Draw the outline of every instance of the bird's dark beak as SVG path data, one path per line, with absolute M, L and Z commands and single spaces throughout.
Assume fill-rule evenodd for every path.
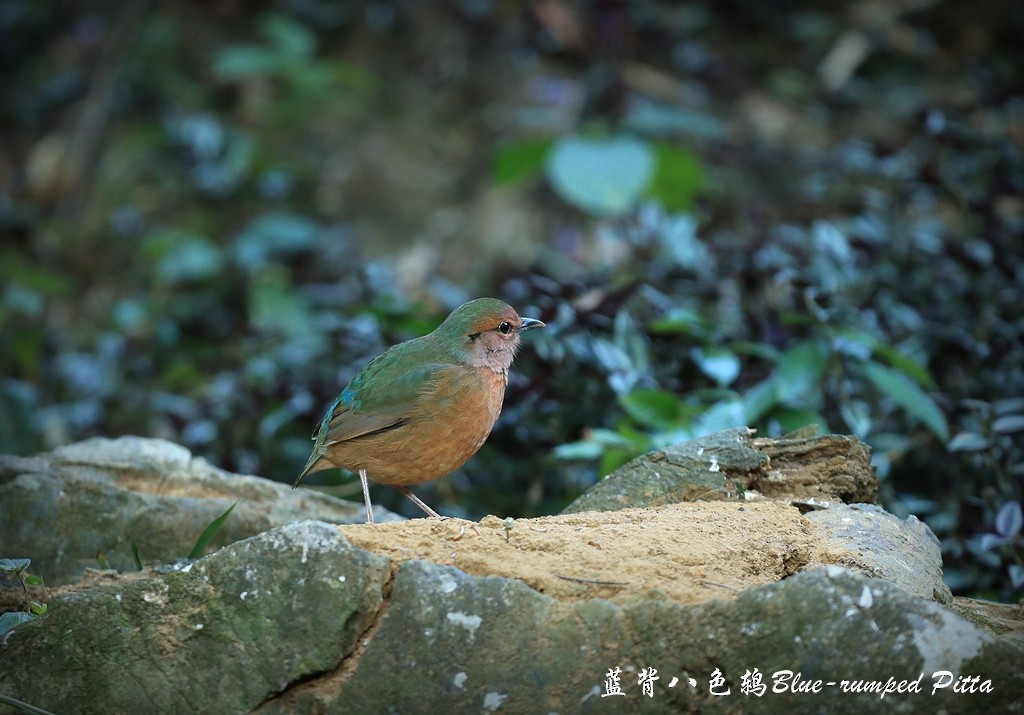
M 521 320 L 521 325 L 518 332 L 522 332 L 534 328 L 540 328 L 545 327 L 545 323 L 539 320 L 531 318 L 523 317 Z

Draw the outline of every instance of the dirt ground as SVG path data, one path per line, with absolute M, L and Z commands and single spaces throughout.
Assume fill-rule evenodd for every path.
M 806 567 L 829 563 L 811 526 L 795 507 L 782 503 L 703 502 L 652 508 L 574 514 L 506 521 L 490 515 L 478 523 L 456 519 L 421 519 L 372 525 L 342 525 L 337 528 L 353 544 L 395 560 L 424 559 L 455 567 L 475 576 L 503 576 L 521 579 L 534 589 L 560 599 L 601 597 L 619 601 L 659 591 L 679 603 L 694 603 L 716 598 L 730 598 L 751 586 L 775 582 Z

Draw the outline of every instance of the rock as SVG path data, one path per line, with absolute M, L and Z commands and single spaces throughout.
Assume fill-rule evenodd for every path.
M 871 468 L 869 449 L 855 437 L 838 435 L 785 439 L 753 439 L 751 430 L 741 428 L 717 433 L 641 455 L 609 475 L 569 505 L 563 512 L 598 511 L 702 500 L 738 499 L 751 492 L 772 498 L 821 499 L 836 501 L 873 503 L 877 497 L 877 480 Z
M 561 601 L 538 593 L 511 579 L 467 576 L 457 569 L 423 561 L 408 561 L 398 569 L 387 612 L 351 675 L 330 672 L 265 704 L 260 713 L 308 712 L 323 706 L 328 713 L 379 712 L 385 702 L 391 712 L 424 712 L 424 703 L 443 704 L 445 712 L 568 713 L 603 709 L 618 712 L 681 712 L 703 710 L 734 712 L 826 711 L 832 713 L 957 711 L 969 697 L 995 709 L 1020 705 L 1024 676 L 1012 661 L 1021 654 L 935 604 L 909 596 L 882 581 L 862 577 L 838 567 L 816 569 L 776 584 L 750 589 L 731 601 L 713 601 L 690 607 L 653 597 L 621 604 L 599 599 Z M 885 696 L 841 692 L 841 681 L 880 680 L 921 680 L 922 693 Z M 951 686 L 931 696 L 936 671 L 981 676 L 992 683 L 993 694 L 970 696 L 953 693 Z M 774 693 L 772 675 L 789 671 L 799 674 L 786 683 L 834 682 L 819 693 Z M 755 668 L 762 674 L 768 690 L 761 698 L 740 693 L 742 675 Z M 603 703 L 607 672 L 620 668 L 623 696 Z M 637 680 L 641 671 L 657 669 L 652 698 L 645 697 Z M 710 695 L 710 681 L 716 671 L 723 676 L 723 698 Z
M 317 519 L 340 523 L 362 522 L 366 517 L 363 505 L 260 478 L 233 474 L 216 468 L 183 447 L 163 440 L 125 437 L 114 440 L 95 438 L 31 458 L 0 456 L 0 556 L 32 558 L 32 572 L 41 575 L 49 586 L 79 581 L 86 567 L 97 567 L 97 554 L 102 554 L 113 568 L 125 571 L 136 568 L 129 540 L 136 542 L 143 561 L 171 561 L 186 556 L 205 527 L 237 501 L 237 505 L 211 545 L 215 548 L 300 519 Z M 378 520 L 399 518 L 379 508 Z
M 905 520 L 901 520 L 876 505 L 861 504 L 847 505 L 837 504 L 828 508 L 812 511 L 805 516 L 818 531 L 818 542 L 825 550 L 838 547 L 838 551 L 823 559 L 859 570 L 868 575 L 877 576 L 899 587 L 908 593 L 945 604 L 951 603 L 952 596 L 942 577 L 941 544 L 929 527 L 912 515 Z
M 371 525 L 302 521 L 270 529 L 168 573 L 127 573 L 57 590 L 45 615 L 0 635 L 0 693 L 57 712 L 504 712 L 909 712 L 1024 712 L 1020 609 L 952 599 L 942 581 L 940 545 L 926 526 L 912 517 L 901 521 L 875 505 L 838 503 L 835 496 L 873 493 L 861 472 L 867 452 L 852 438 L 770 445 L 734 431 L 697 446 L 678 445 L 657 469 L 638 469 L 647 486 L 603 487 L 615 510 L 580 512 L 533 519 L 415 520 Z M 260 479 L 226 476 L 171 444 L 119 442 L 80 445 L 32 459 L 0 458 L 0 490 L 20 483 L 18 495 L 42 492 L 66 476 L 66 518 L 75 518 L 74 504 L 102 504 L 78 495 L 117 489 L 140 498 L 193 486 L 186 499 L 199 506 L 205 490 L 220 512 L 223 491 L 233 484 L 248 495 L 283 492 Z M 771 497 L 739 502 L 715 499 L 622 509 L 623 497 L 662 500 L 686 486 L 661 487 L 655 473 L 709 472 L 709 448 L 725 473 L 724 492 L 765 491 L 789 483 Z M 760 695 L 739 692 L 755 671 L 767 691 Z M 47 542 L 46 531 L 25 531 L 24 543 Z M 656 674 L 649 698 L 639 680 Z M 52 529 L 52 523 L 20 519 L 35 529 Z M 59 537 L 49 554 L 72 548 Z M 607 693 L 617 676 L 623 696 Z M 42 511 L 45 500 L 22 502 Z M 712 694 L 716 682 L 729 696 Z
M 229 546 L 172 574 L 102 584 L 55 599 L 45 616 L 0 636 L 0 691 L 58 713 L 203 712 L 245 712 L 309 674 L 334 669 L 357 649 L 360 637 L 379 615 L 389 574 L 388 560 L 351 546 L 327 523 L 307 521 L 278 528 Z
M 894 585 L 836 566 L 818 567 L 723 598 L 685 605 L 655 590 L 607 599 L 587 595 L 552 597 L 515 578 L 471 575 L 458 568 L 415 557 L 399 562 L 354 546 L 338 530 L 374 530 L 306 522 L 278 528 L 225 548 L 193 564 L 189 571 L 89 588 L 57 599 L 44 617 L 14 629 L 0 640 L 0 691 L 55 712 L 398 712 L 581 712 L 601 707 L 621 712 L 725 711 L 730 712 L 826 711 L 831 713 L 963 711 L 980 708 L 1009 713 L 1022 706 L 1021 651 L 933 602 L 910 595 Z M 919 693 L 843 692 L 843 688 L 883 687 L 888 679 L 918 683 Z M 761 697 L 740 694 L 744 674 L 756 669 L 768 689 Z M 604 705 L 608 671 L 619 670 L 623 695 Z M 651 697 L 644 696 L 638 676 L 657 669 Z M 729 696 L 710 694 L 716 673 Z M 973 684 L 974 694 L 952 691 L 954 682 Z M 782 688 L 819 687 L 821 692 L 772 692 Z M 391 531 L 413 527 L 416 521 L 388 526 Z M 948 685 L 932 694 L 936 682 Z
M 999 603 L 964 597 L 955 597 L 952 603 L 952 609 L 967 619 L 997 634 L 1003 640 L 1024 651 L 1024 600 L 1013 604 Z

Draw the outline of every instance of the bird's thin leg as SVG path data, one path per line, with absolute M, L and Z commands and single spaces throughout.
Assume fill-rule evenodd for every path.
M 360 469 L 359 474 L 363 491 L 366 510 L 367 520 L 367 524 L 374 524 L 375 522 L 373 514 L 368 485 L 366 469 Z
M 443 519 L 445 518 L 432 509 L 405 487 L 398 485 L 394 485 L 397 490 L 412 501 L 422 510 L 431 517 L 439 519 Z

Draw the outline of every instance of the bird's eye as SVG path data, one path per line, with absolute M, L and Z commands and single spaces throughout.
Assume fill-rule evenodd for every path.
M 512 329 L 512 325 L 508 321 L 504 321 L 499 324 L 498 329 L 502 334 L 508 334 Z

